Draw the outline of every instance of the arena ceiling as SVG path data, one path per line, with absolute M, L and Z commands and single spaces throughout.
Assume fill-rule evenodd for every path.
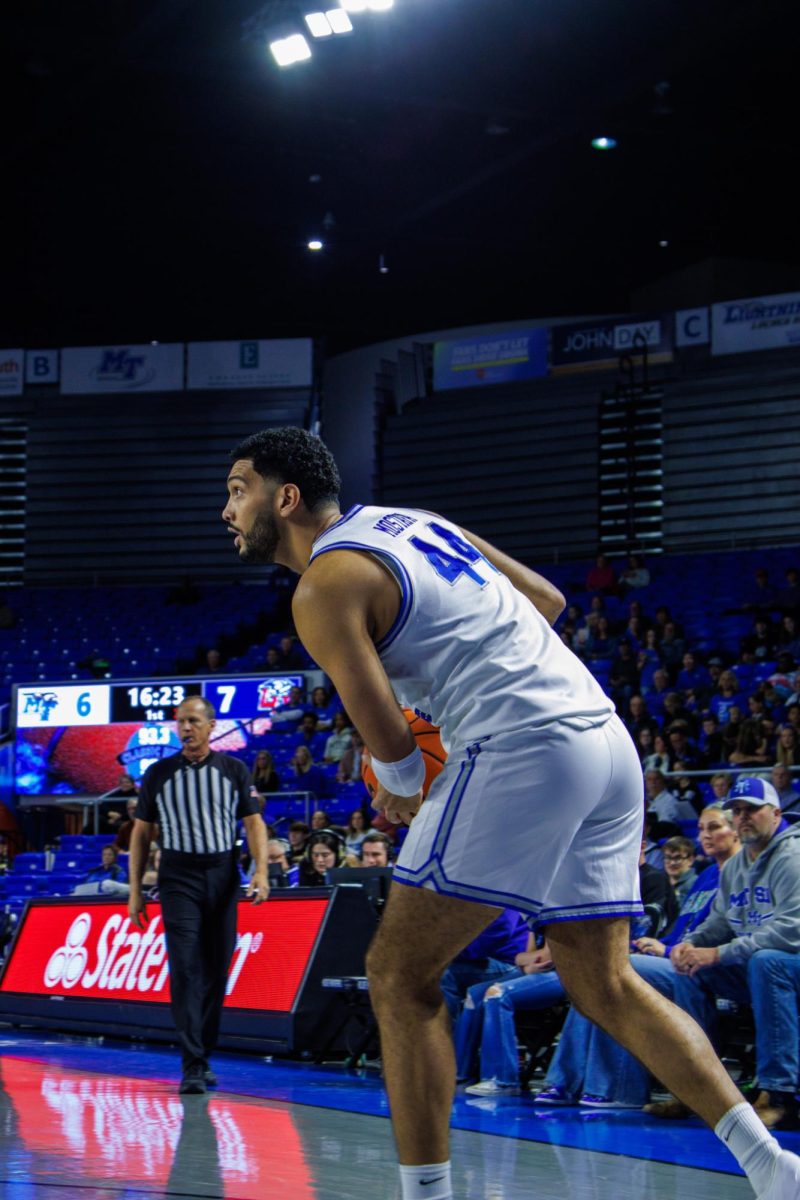
M 281 72 L 265 51 L 269 35 L 300 25 L 304 6 L 289 0 L 91 0 L 17 0 L 0 14 L 5 98 L 2 346 L 308 334 L 325 336 L 330 351 L 403 333 L 482 321 L 626 309 L 632 289 L 711 256 L 800 263 L 795 183 L 798 172 L 795 3 L 761 0 L 396 0 L 393 11 L 354 19 L 355 34 L 315 44 L 313 60 Z M 325 250 L 315 255 L 305 247 L 327 219 Z M 589 142 L 600 134 L 619 140 L 613 152 L 592 151 Z

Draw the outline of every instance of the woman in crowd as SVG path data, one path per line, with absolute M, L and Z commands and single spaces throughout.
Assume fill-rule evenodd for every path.
M 298 886 L 305 887 L 324 886 L 326 871 L 344 865 L 345 859 L 344 843 L 341 837 L 331 829 L 316 832 L 311 835 L 306 853 L 300 864 L 300 873 Z
M 352 811 L 346 830 L 345 842 L 347 853 L 360 856 L 362 842 L 370 830 L 370 822 L 365 808 L 362 807 Z
M 259 794 L 273 793 L 280 789 L 280 777 L 275 768 L 271 753 L 266 750 L 261 750 L 256 754 L 253 764 L 251 780 L 254 788 Z
M 294 755 L 291 761 L 291 767 L 297 791 L 310 791 L 317 799 L 325 797 L 328 793 L 328 782 L 322 770 L 314 764 L 311 753 L 307 746 L 301 745 L 296 747 Z
M 791 767 L 800 765 L 800 752 L 797 733 L 793 725 L 787 723 L 781 727 L 778 733 L 778 737 L 775 761 L 781 765 Z
M 332 731 L 326 742 L 323 756 L 325 763 L 339 763 L 345 751 L 349 748 L 353 731 L 343 710 L 338 710 L 333 717 Z

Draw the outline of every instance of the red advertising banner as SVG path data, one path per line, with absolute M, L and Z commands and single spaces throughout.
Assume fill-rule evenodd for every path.
M 0 992 L 85 999 L 169 1003 L 170 993 L 163 918 L 159 904 L 147 904 L 149 921 L 144 931 L 136 928 L 129 919 L 126 906 L 115 903 L 34 903 L 30 904 L 0 980 Z M 225 1008 L 290 1012 L 328 905 L 327 897 L 290 900 L 272 896 L 266 904 L 240 903 L 238 911 L 237 940 L 228 980 Z

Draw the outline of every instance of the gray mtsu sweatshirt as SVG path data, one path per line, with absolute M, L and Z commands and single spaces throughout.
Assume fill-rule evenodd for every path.
M 793 953 L 800 952 L 800 825 L 794 825 L 776 834 L 755 861 L 751 860 L 745 847 L 724 865 L 721 874 L 719 890 L 706 920 L 682 940 L 699 947 L 719 947 L 719 962 L 726 964 L 745 963 L 755 952 L 765 949 L 775 949 Z

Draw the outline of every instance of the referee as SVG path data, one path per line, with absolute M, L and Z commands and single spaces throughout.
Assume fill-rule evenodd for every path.
M 141 883 L 156 822 L 160 830 L 161 859 L 158 886 L 167 943 L 172 1013 L 182 1052 L 181 1094 L 203 1093 L 217 1082 L 207 1059 L 216 1045 L 228 974 L 236 940 L 237 908 L 241 885 L 235 845 L 238 820 L 242 818 L 255 870 L 246 892 L 256 904 L 268 898 L 266 834 L 257 799 L 252 796 L 249 771 L 237 758 L 210 749 L 210 738 L 216 722 L 213 705 L 199 697 L 190 697 L 177 708 L 177 727 L 182 746 L 181 752 L 150 765 L 142 780 L 130 844 L 129 871 L 129 916 L 140 929 L 148 920 Z

